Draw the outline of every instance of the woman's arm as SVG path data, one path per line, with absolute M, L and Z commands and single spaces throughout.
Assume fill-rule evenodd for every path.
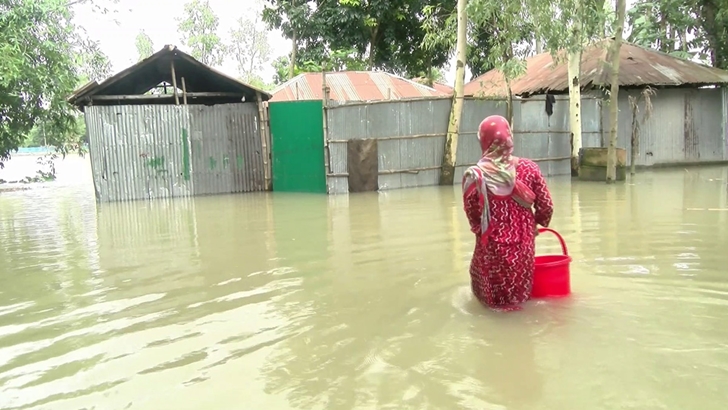
M 478 177 L 469 169 L 463 177 L 463 203 L 465 212 L 470 225 L 471 231 L 479 235 L 481 232 L 481 221 L 484 203 L 479 192 L 476 188 L 477 181 L 475 179 Z
M 545 180 L 537 165 L 534 162 L 534 176 L 532 184 L 532 189 L 535 195 L 534 205 L 535 211 L 535 220 L 537 224 L 547 228 L 549 226 L 553 213 L 553 202 Z

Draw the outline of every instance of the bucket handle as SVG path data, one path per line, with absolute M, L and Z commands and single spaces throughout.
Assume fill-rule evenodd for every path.
M 559 233 L 552 229 L 546 228 L 539 228 L 538 232 L 540 233 L 549 232 L 555 235 L 559 241 L 562 249 L 563 255 L 568 256 L 568 253 L 566 244 L 563 238 Z

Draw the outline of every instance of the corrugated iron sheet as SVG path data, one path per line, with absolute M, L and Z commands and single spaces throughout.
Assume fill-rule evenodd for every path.
M 438 181 L 451 102 L 448 98 L 431 100 L 401 101 L 364 105 L 342 105 L 328 110 L 331 162 L 331 174 L 328 179 L 328 193 L 343 193 L 348 191 L 347 176 L 346 140 L 372 138 L 378 139 L 379 171 L 379 190 L 435 185 Z M 560 104 L 561 110 L 549 119 L 543 111 L 543 99 L 516 103 L 514 113 L 516 132 L 515 136 L 517 153 L 527 157 L 543 159 L 568 157 L 570 153 L 569 139 L 564 127 L 568 126 L 568 104 Z M 504 115 L 506 107 L 504 101 L 482 100 L 466 100 L 461 123 L 461 131 L 458 142 L 457 171 L 459 177 L 466 167 L 476 163 L 481 154 L 475 132 L 484 117 L 495 114 Z M 544 161 L 540 163 L 546 175 L 562 175 L 570 173 L 570 165 L 568 160 Z M 519 126 L 522 121 L 534 128 L 528 132 L 521 132 Z M 592 98 L 585 101 L 596 104 L 596 99 Z
M 703 89 L 697 90 L 685 89 L 659 90 L 652 98 L 653 114 L 649 119 L 644 120 L 645 107 L 642 101 L 639 106 L 638 121 L 642 122 L 640 127 L 639 150 L 636 164 L 640 166 L 719 161 L 723 160 L 724 152 L 722 105 L 723 96 L 721 89 Z M 619 105 L 618 146 L 627 150 L 627 158 L 631 158 L 632 110 L 628 99 L 630 95 L 637 97 L 640 92 L 634 91 L 620 92 Z M 609 105 L 605 103 L 603 107 L 603 117 L 605 134 L 609 129 Z
M 354 71 L 326 73 L 327 84 L 330 90 L 329 97 L 332 101 L 361 101 L 394 100 L 435 96 L 445 96 L 449 94 L 385 72 Z M 323 100 L 323 78 L 322 73 L 304 73 L 283 84 L 274 90 L 272 101 Z
M 85 113 L 90 143 L 90 155 L 97 200 L 107 202 L 254 191 L 265 189 L 263 162 L 256 103 L 210 106 L 90 106 Z
M 328 180 L 330 194 L 347 192 L 346 174 L 347 170 L 346 143 L 349 139 L 378 138 L 379 168 L 379 186 L 381 190 L 432 185 L 437 185 L 451 101 L 447 99 L 432 100 L 402 101 L 371 104 L 344 105 L 329 109 L 329 131 L 332 173 Z M 725 133 L 725 92 L 720 89 L 663 89 L 652 97 L 653 116 L 642 124 L 638 165 L 672 164 L 685 162 L 718 161 L 728 158 Z M 544 95 L 514 101 L 514 142 L 516 155 L 536 160 L 546 176 L 569 175 L 571 150 L 569 126 L 569 109 L 568 96 L 556 96 L 552 116 L 546 115 Z M 504 100 L 490 100 L 466 99 L 463 109 L 456 162 L 456 184 L 464 170 L 480 158 L 481 152 L 476 136 L 477 127 L 484 117 L 495 114 L 505 115 L 506 107 Z M 584 147 L 603 147 L 608 140 L 609 126 L 609 105 L 598 94 L 586 93 L 582 99 L 582 135 Z M 627 149 L 629 158 L 632 119 L 628 96 L 636 91 L 620 92 L 619 111 L 618 146 Z M 686 117 L 686 103 L 690 108 L 690 118 Z M 645 108 L 643 103 L 640 107 L 640 121 Z
M 728 72 L 726 71 L 678 58 L 653 50 L 625 42 L 620 49 L 620 59 L 619 82 L 622 87 L 653 85 L 660 86 L 728 84 Z M 543 53 L 528 59 L 526 73 L 511 83 L 512 92 L 516 95 L 525 95 L 542 94 L 548 91 L 563 92 L 568 90 L 567 62 L 555 64 L 550 53 Z M 613 40 L 607 39 L 589 48 L 582 53 L 581 72 L 581 83 L 583 87 L 600 86 L 609 86 L 611 67 L 604 62 L 609 61 L 608 50 Z M 492 70 L 465 84 L 465 95 L 480 97 L 501 97 L 507 95 L 505 83 L 502 73 L 497 70 Z
M 263 157 L 261 153 L 262 143 L 258 126 L 258 114 L 256 104 L 230 104 L 211 106 L 190 106 L 191 131 L 192 177 L 195 195 L 263 191 L 265 187 Z

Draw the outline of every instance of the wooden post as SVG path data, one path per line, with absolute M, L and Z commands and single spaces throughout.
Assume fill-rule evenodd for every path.
M 272 190 L 271 177 L 271 171 L 269 158 L 270 158 L 267 136 L 269 132 L 267 125 L 267 118 L 263 104 L 262 97 L 260 92 L 256 92 L 259 121 L 259 126 L 261 142 L 261 153 L 263 158 L 264 172 L 265 190 Z
M 632 114 L 631 143 L 630 168 L 630 173 L 633 177 L 636 173 L 636 163 L 638 155 L 639 149 L 639 123 L 637 118 L 639 110 L 639 99 L 629 95 L 629 100 Z
M 440 177 L 440 185 L 452 185 L 454 181 L 455 167 L 457 155 L 457 149 L 460 121 L 461 121 L 464 99 L 464 81 L 466 57 L 466 35 L 467 21 L 466 6 L 467 0 L 458 0 L 457 5 L 457 48 L 456 71 L 455 85 L 445 144 Z
M 185 79 L 184 77 L 181 77 L 182 84 L 183 98 L 183 104 L 186 105 L 187 105 L 187 95 Z
M 327 83 L 326 76 L 326 72 L 322 70 L 322 83 L 323 105 L 323 132 L 324 142 L 325 166 L 325 171 L 327 176 L 331 173 L 330 166 L 330 152 L 328 142 L 329 137 L 328 132 L 328 113 L 329 93 L 329 89 Z
M 171 67 L 171 72 L 173 89 L 174 93 L 175 105 L 179 105 L 179 99 L 177 91 L 176 73 L 175 72 L 174 62 L 173 59 L 170 63 Z

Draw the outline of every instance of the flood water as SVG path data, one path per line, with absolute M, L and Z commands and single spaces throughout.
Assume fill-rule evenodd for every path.
M 642 172 L 633 182 L 611 186 L 571 182 L 569 178 L 549 179 L 556 206 L 552 227 L 563 233 L 571 252 L 573 296 L 566 300 L 529 302 L 522 312 L 499 314 L 485 310 L 471 296 L 467 271 L 474 240 L 462 213 L 458 187 L 412 189 L 346 196 L 255 194 L 127 204 L 95 204 L 87 159 L 69 158 L 58 165 L 60 180 L 24 191 L 0 192 L 0 409 L 487 409 L 724 409 L 728 376 L 728 167 L 694 168 Z M 538 238 L 538 253 L 559 252 L 556 240 L 545 234 Z

